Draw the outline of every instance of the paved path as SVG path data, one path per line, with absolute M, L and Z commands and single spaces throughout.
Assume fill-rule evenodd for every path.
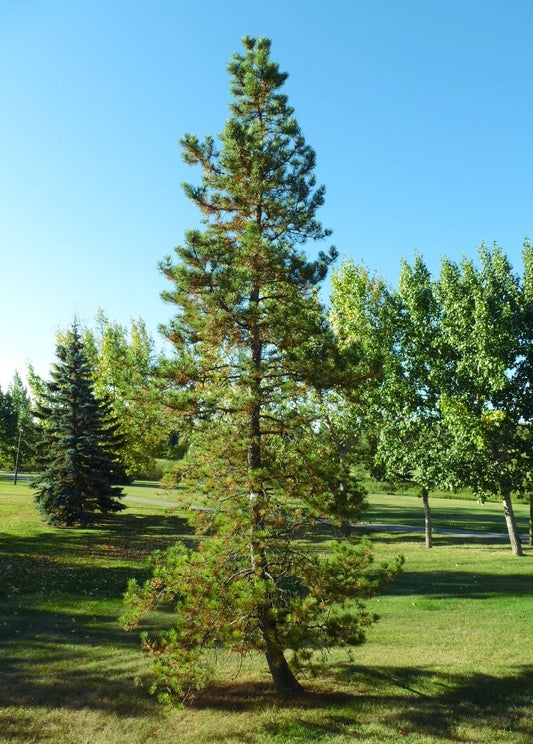
M 173 508 L 177 508 L 178 504 L 168 500 L 162 500 L 147 498 L 135 497 L 129 496 L 125 496 L 124 499 L 125 502 L 141 503 L 143 504 Z

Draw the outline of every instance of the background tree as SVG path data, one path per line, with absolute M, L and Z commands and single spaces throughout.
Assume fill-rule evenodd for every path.
M 513 273 L 507 258 L 497 245 L 490 248 L 483 245 L 479 250 L 479 267 L 465 258 L 459 265 L 445 258 L 436 290 L 442 309 L 443 342 L 449 362 L 440 405 L 448 428 L 452 435 L 450 454 L 458 467 L 457 483 L 471 487 L 481 499 L 491 495 L 501 497 L 513 555 L 523 555 L 513 509 L 512 494 L 524 493 L 529 486 L 533 461 L 532 440 L 524 424 L 530 420 L 529 380 L 524 372 L 524 283 Z M 526 264 L 531 261 L 530 248 L 526 248 Z
M 35 426 L 31 409 L 31 401 L 28 393 L 18 373 L 16 372 L 5 393 L 0 389 L 0 466 L 9 469 L 15 468 L 15 483 L 18 463 L 30 465 L 35 443 Z
M 522 258 L 524 270 L 522 288 L 522 319 L 520 339 L 521 350 L 517 374 L 517 382 L 520 386 L 523 405 L 523 421 L 522 430 L 524 438 L 530 447 L 530 440 L 533 435 L 533 251 L 530 241 L 526 236 L 524 243 Z M 525 484 L 524 493 L 529 497 L 530 512 L 529 529 L 530 543 L 533 544 L 533 471 L 530 471 L 529 481 Z
M 154 638 L 144 637 L 145 648 L 155 655 L 161 686 L 184 695 L 204 682 L 209 654 L 224 646 L 241 654 L 256 649 L 264 654 L 276 688 L 286 696 L 303 692 L 296 673 L 322 649 L 362 642 L 365 626 L 372 621 L 359 600 L 376 590 L 376 577 L 369 574 L 372 556 L 367 545 L 357 546 L 339 536 L 329 551 L 310 551 L 302 539 L 314 535 L 317 515 L 334 518 L 341 484 L 346 487 L 346 463 L 336 456 L 334 444 L 320 436 L 320 409 L 313 400 L 313 390 L 331 388 L 338 379 L 340 358 L 316 291 L 335 255 L 334 249 L 310 262 L 298 245 L 328 236 L 314 215 L 324 201 L 324 188 L 315 188 L 315 153 L 305 142 L 282 89 L 287 76 L 269 59 L 270 41 L 244 37 L 244 54 L 235 54 L 229 66 L 232 97 L 229 118 L 217 144 L 211 136 L 201 142 L 192 134 L 182 139 L 185 162 L 202 167 L 201 186 L 184 185 L 186 194 L 203 212 L 203 230 L 188 230 L 184 245 L 176 249 L 178 261 L 164 260 L 161 269 L 174 286 L 163 295 L 178 311 L 164 331 L 177 353 L 167 366 L 170 403 L 189 432 L 190 446 L 177 475 L 185 497 L 197 502 L 203 496 L 210 509 L 199 515 L 195 529 L 206 536 L 195 551 L 179 547 L 156 559 L 154 577 L 143 589 L 132 583 L 127 599 L 131 606 L 125 622 L 134 625 L 142 613 L 161 599 L 176 602 L 176 627 Z M 360 487 L 343 493 L 342 518 L 348 502 L 354 515 L 363 501 Z
M 13 466 L 17 440 L 17 412 L 13 398 L 9 390 L 4 393 L 0 387 L 0 466 L 4 468 L 12 468 Z
M 346 383 L 329 409 L 327 418 L 332 420 L 337 437 L 341 434 L 340 447 L 351 450 L 360 467 L 365 466 L 367 474 L 375 470 L 375 456 L 381 429 L 383 413 L 383 388 L 390 364 L 393 342 L 392 324 L 390 319 L 392 304 L 392 292 L 383 279 L 376 274 L 371 274 L 367 268 L 347 259 L 339 270 L 333 272 L 330 317 L 337 341 L 348 365 L 352 368 L 352 377 Z
M 93 386 L 93 374 L 87 359 L 77 326 L 75 324 L 63 342 L 58 344 L 56 350 L 57 362 L 52 366 L 51 380 L 43 385 L 36 415 L 43 424 L 37 453 L 43 470 L 32 482 L 36 492 L 35 500 L 51 525 L 66 526 L 91 523 L 96 512 L 106 515 L 124 508 L 120 501 L 122 495 L 121 488 L 113 484 L 123 482 L 125 474 L 120 457 L 121 438 L 117 433 L 119 424 L 112 416 L 109 404 L 95 396 Z
M 429 494 L 443 478 L 445 447 L 441 417 L 437 405 L 440 393 L 436 377 L 436 340 L 439 330 L 438 307 L 433 294 L 431 275 L 418 255 L 412 268 L 402 263 L 398 290 L 392 290 L 378 275 L 371 275 L 365 267 L 348 260 L 333 276 L 331 317 L 341 344 L 355 349 L 362 372 L 367 378 L 356 389 L 357 404 L 352 407 L 352 427 L 360 431 L 365 441 L 369 443 L 367 465 L 372 474 L 388 482 L 416 484 L 420 490 L 424 508 L 426 547 L 432 548 L 432 526 Z
M 177 447 L 171 447 L 170 426 L 162 398 L 157 372 L 158 364 L 154 341 L 148 332 L 142 319 L 131 321 L 129 331 L 125 326 L 109 321 L 101 309 L 97 314 L 95 330 L 84 329 L 83 338 L 86 351 L 94 371 L 94 385 L 97 396 L 109 399 L 123 435 L 123 459 L 128 473 L 134 478 L 152 473 L 155 468 L 155 457 L 160 456 L 172 456 L 178 453 Z
M 353 433 L 357 432 L 371 443 L 369 449 L 370 459 L 366 460 L 367 467 L 371 467 L 375 450 L 375 443 L 379 426 L 377 418 L 383 399 L 382 389 L 387 375 L 394 341 L 393 324 L 393 299 L 392 290 L 380 276 L 373 274 L 363 265 L 347 259 L 339 270 L 333 272 L 330 317 L 337 341 L 345 356 L 348 364 L 357 368 L 352 380 L 356 386 L 346 385 L 342 391 L 343 397 L 354 404 L 350 415 Z
M 27 389 L 16 371 L 13 378 L 7 390 L 11 396 L 17 415 L 17 429 L 16 446 L 13 458 L 15 469 L 15 484 L 19 467 L 33 467 L 33 462 L 37 437 L 37 429 L 34 417 L 32 411 L 32 402 Z
M 425 542 L 428 549 L 432 547 L 432 519 L 429 498 L 431 491 L 449 484 L 449 435 L 439 407 L 439 403 L 446 372 L 446 365 L 441 338 L 441 309 L 435 295 L 433 279 L 421 256 L 417 255 L 412 266 L 402 261 L 397 291 L 394 294 L 394 314 L 388 314 L 394 330 L 393 344 L 384 387 L 385 413 L 381 425 L 376 460 L 389 479 L 410 482 L 418 487 L 423 504 L 425 520 Z

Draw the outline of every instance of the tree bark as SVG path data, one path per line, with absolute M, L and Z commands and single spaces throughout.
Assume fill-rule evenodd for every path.
M 259 622 L 265 644 L 265 655 L 275 688 L 281 694 L 286 697 L 293 697 L 304 695 L 306 691 L 296 678 L 285 658 L 283 651 L 276 639 L 277 631 L 275 619 L 269 617 L 269 607 L 260 608 L 259 615 Z
M 523 556 L 523 552 L 521 542 L 519 535 L 515 516 L 511 498 L 510 492 L 504 492 L 502 496 L 505 518 L 510 541 L 512 553 L 516 556 Z
M 290 668 L 278 639 L 278 633 L 275 618 L 270 615 L 271 605 L 268 595 L 259 605 L 257 609 L 260 629 L 264 644 L 266 661 L 276 690 L 285 697 L 293 697 L 305 694 L 305 690 L 300 684 Z M 263 499 L 264 494 L 260 492 L 250 494 L 251 510 L 251 530 L 250 553 L 252 568 L 254 572 L 259 574 L 264 581 L 268 583 L 270 574 L 267 556 L 263 546 L 260 540 L 256 540 L 255 533 L 265 527 L 262 512 L 264 506 Z
M 425 545 L 427 549 L 431 549 L 433 547 L 432 532 L 432 523 L 431 510 L 429 502 L 429 496 L 427 488 L 422 488 L 421 496 L 422 496 L 425 520 Z
M 269 668 L 276 690 L 285 697 L 295 697 L 305 695 L 306 691 L 298 681 L 289 666 L 282 652 L 271 649 L 265 652 L 266 657 Z
M 259 604 L 257 609 L 260 629 L 265 649 L 265 655 L 275 688 L 281 694 L 287 697 L 292 697 L 305 694 L 305 690 L 300 684 L 293 673 L 284 655 L 283 650 L 278 640 L 278 632 L 275 618 L 270 613 L 272 607 L 267 594 L 266 598 Z M 267 583 L 270 579 L 270 574 L 267 556 L 261 541 L 256 539 L 255 533 L 264 527 L 264 520 L 262 514 L 264 503 L 263 498 L 264 494 L 260 492 L 250 493 L 251 511 L 251 530 L 250 553 L 252 569 Z

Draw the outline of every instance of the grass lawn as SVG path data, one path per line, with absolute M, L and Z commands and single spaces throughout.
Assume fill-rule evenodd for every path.
M 340 653 L 331 655 L 326 676 L 306 683 L 312 694 L 294 703 L 277 699 L 261 659 L 249 660 L 239 676 L 222 681 L 197 699 L 192 709 L 163 711 L 141 683 L 149 677 L 149 666 L 139 651 L 138 633 L 125 633 L 116 622 L 122 610 L 121 598 L 128 577 L 144 578 L 148 553 L 190 535 L 184 514 L 171 510 L 177 495 L 144 483 L 126 489 L 132 498 L 161 501 L 168 506 L 130 500 L 126 511 L 99 528 L 88 530 L 53 529 L 40 522 L 28 485 L 0 483 L 0 742 L 81 744 L 260 743 L 284 744 L 322 742 L 327 744 L 413 742 L 431 744 L 463 742 L 527 744 L 533 739 L 533 648 L 531 628 L 533 613 L 533 550 L 526 544 L 524 559 L 514 558 L 505 542 L 482 537 L 484 531 L 501 532 L 505 529 L 500 505 L 433 499 L 434 527 L 463 527 L 481 530 L 477 538 L 437 533 L 433 551 L 425 550 L 422 535 L 380 532 L 372 536 L 377 560 L 402 552 L 406 558 L 405 571 L 383 595 L 369 603 L 382 617 L 369 631 L 367 644 L 355 650 L 351 659 Z M 422 506 L 418 498 L 381 495 L 372 496 L 366 518 L 380 523 L 423 524 Z M 520 531 L 527 534 L 527 508 L 518 506 Z
M 452 529 L 480 531 L 482 537 L 485 532 L 501 533 L 507 535 L 502 503 L 495 501 L 483 503 L 473 500 L 429 497 L 433 527 L 437 531 L 441 529 L 448 530 Z M 369 505 L 362 517 L 363 522 L 377 522 L 385 524 L 400 524 L 411 525 L 424 528 L 424 516 L 422 499 L 413 495 L 399 494 L 395 495 L 373 494 L 368 499 Z M 519 500 L 514 502 L 514 509 L 520 534 L 527 537 L 529 529 L 529 504 Z

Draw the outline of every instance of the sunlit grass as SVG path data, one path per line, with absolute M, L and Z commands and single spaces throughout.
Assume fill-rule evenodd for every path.
M 430 503 L 434 530 L 447 529 L 473 530 L 482 532 L 507 533 L 502 505 L 495 501 L 481 503 L 475 499 L 430 498 Z M 368 501 L 368 507 L 362 516 L 362 522 L 376 522 L 386 524 L 401 524 L 424 527 L 424 515 L 422 499 L 414 495 L 395 494 L 370 494 Z M 529 527 L 529 505 L 518 500 L 513 503 L 520 534 L 527 535 Z
M 339 651 L 330 655 L 326 675 L 304 681 L 312 694 L 299 701 L 282 701 L 275 695 L 262 658 L 249 658 L 238 676 L 236 660 L 227 660 L 224 675 L 186 711 L 163 711 L 145 689 L 151 668 L 140 652 L 138 634 L 123 631 L 116 620 L 122 609 L 121 596 L 128 578 L 148 576 L 147 557 L 151 551 L 191 537 L 185 513 L 176 510 L 172 492 L 164 492 L 155 484 L 127 487 L 128 495 L 170 503 L 170 507 L 129 501 L 127 511 L 90 530 L 53 529 L 39 520 L 28 484 L 0 484 L 0 743 L 46 743 L 68 744 L 215 743 L 228 744 L 323 742 L 327 744 L 413 742 L 420 744 L 447 744 L 457 742 L 525 744 L 532 739 L 533 649 L 530 639 L 533 610 L 532 550 L 526 545 L 526 558 L 515 559 L 504 542 L 483 537 L 483 531 L 505 531 L 499 505 L 434 501 L 436 525 L 478 525 L 479 537 L 436 534 L 434 551 L 425 550 L 422 535 L 379 532 L 373 536 L 377 561 L 403 552 L 406 557 L 405 571 L 382 595 L 368 603 L 382 618 L 369 629 L 367 643 L 354 651 L 351 659 Z M 375 521 L 408 523 L 423 516 L 419 499 L 380 495 L 370 497 L 370 514 Z

